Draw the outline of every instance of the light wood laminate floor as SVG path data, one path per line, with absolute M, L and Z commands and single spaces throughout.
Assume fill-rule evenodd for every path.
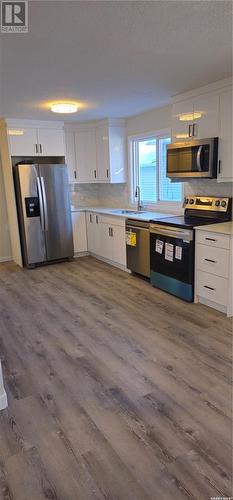
M 23 270 L 10 263 L 0 265 L 0 349 L 6 389 L 9 397 L 9 409 L 0 412 L 0 499 L 23 500 L 55 499 L 64 500 L 115 499 L 124 500 L 206 500 L 212 497 L 231 496 L 231 321 L 222 314 L 201 305 L 189 304 L 153 288 L 146 282 L 86 256 L 76 261 L 30 270 Z

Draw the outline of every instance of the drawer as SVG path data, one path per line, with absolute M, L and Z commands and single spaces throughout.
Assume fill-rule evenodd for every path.
M 196 265 L 198 270 L 204 271 L 208 273 L 214 274 L 224 278 L 228 278 L 229 268 L 229 250 L 209 246 L 201 244 L 196 244 Z
M 214 302 L 223 306 L 227 306 L 228 300 L 228 287 L 229 281 L 227 279 L 210 274 L 202 271 L 197 271 L 197 288 L 196 293 L 197 295 Z
M 216 247 L 225 249 L 229 249 L 230 247 L 230 239 L 228 235 L 221 234 L 217 233 L 204 231 L 200 230 L 196 230 L 196 239 L 197 243 L 199 243 L 207 245 L 212 247 Z

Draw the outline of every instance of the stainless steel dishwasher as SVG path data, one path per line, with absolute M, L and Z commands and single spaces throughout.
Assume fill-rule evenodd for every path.
M 126 248 L 127 264 L 127 268 L 134 272 L 146 277 L 150 278 L 150 243 L 149 222 L 139 221 L 140 220 L 126 219 Z

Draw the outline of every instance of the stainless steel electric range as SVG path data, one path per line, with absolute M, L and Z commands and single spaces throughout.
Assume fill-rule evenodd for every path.
M 232 198 L 223 198 L 196 196 L 187 196 L 184 202 L 185 211 L 183 216 L 157 219 L 156 221 L 150 220 L 150 279 L 153 286 L 161 289 L 192 303 L 194 294 L 195 232 L 193 227 L 231 220 L 232 208 Z

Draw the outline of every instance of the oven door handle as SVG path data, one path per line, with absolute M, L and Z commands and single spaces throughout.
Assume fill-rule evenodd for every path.
M 156 234 L 173 238 L 191 241 L 193 240 L 193 231 L 191 230 L 187 230 L 187 231 L 169 227 L 170 228 L 165 228 L 161 226 L 155 226 L 157 225 L 150 227 L 150 231 L 152 234 Z
M 199 172 L 202 172 L 201 163 L 201 154 L 203 146 L 204 145 L 200 145 L 198 149 L 197 156 L 197 168 Z

